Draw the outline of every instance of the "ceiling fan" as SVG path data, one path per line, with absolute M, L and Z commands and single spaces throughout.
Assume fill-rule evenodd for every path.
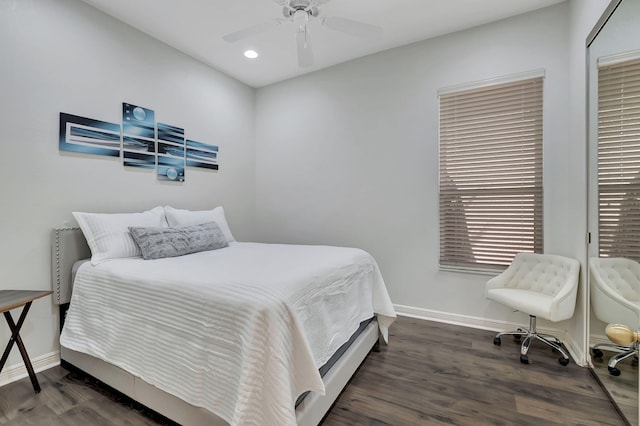
M 293 22 L 296 27 L 296 37 L 298 65 L 304 68 L 312 66 L 314 62 L 313 53 L 310 42 L 309 21 L 318 19 L 324 27 L 358 37 L 374 36 L 384 32 L 381 27 L 341 17 L 325 17 L 320 14 L 319 6 L 331 0 L 272 0 L 282 7 L 282 14 L 284 18 L 273 19 L 247 28 L 224 35 L 223 40 L 232 43 L 266 32 L 286 22 Z

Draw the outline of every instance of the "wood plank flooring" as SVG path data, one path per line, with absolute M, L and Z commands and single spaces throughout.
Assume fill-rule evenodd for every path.
M 480 330 L 401 317 L 391 328 L 389 346 L 383 345 L 380 352 L 370 354 L 324 420 L 322 426 L 367 425 L 578 425 L 625 425 L 589 371 L 572 363 L 565 368 L 558 363 L 559 356 L 541 345 L 534 344 L 530 351 L 530 365 L 522 365 L 519 361 L 518 345 L 506 337 L 499 348 L 492 344 L 494 333 Z M 88 378 L 58 366 L 38 374 L 42 389 L 41 394 L 35 395 L 27 378 L 0 388 L 0 424 L 8 426 L 25 425 L 80 426 L 89 425 L 170 425 L 174 424 L 135 405 Z
M 614 376 L 608 373 L 607 363 L 610 357 L 617 353 L 605 351 L 603 359 L 595 359 L 593 363 L 594 367 L 594 372 L 598 375 L 599 379 L 607 389 L 610 397 L 616 402 L 619 408 L 625 415 L 629 421 L 630 426 L 638 426 L 640 423 L 638 418 L 639 392 L 638 369 L 639 367 L 637 362 L 630 358 L 618 363 L 617 367 L 621 372 L 620 376 Z
M 534 343 L 529 352 L 530 365 L 522 365 L 519 360 L 519 346 L 508 337 L 502 339 L 502 346 L 498 347 L 492 343 L 495 333 L 491 332 L 405 318 L 401 318 L 391 329 L 390 345 L 378 354 L 372 353 L 345 389 L 325 420 L 325 425 L 375 424 L 406 425 L 619 425 L 625 424 L 617 414 L 588 370 L 571 363 L 565 368 L 558 363 L 559 355 L 542 345 Z

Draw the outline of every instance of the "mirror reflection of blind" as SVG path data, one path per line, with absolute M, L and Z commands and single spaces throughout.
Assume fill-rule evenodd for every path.
M 598 71 L 598 176 L 599 208 L 599 254 L 603 257 L 625 257 L 640 261 L 640 58 L 621 62 L 599 64 Z
M 440 95 L 440 183 L 440 267 L 477 270 L 488 269 L 504 269 L 518 252 L 543 252 L 543 195 L 542 172 L 543 104 L 543 77 L 522 80 Z

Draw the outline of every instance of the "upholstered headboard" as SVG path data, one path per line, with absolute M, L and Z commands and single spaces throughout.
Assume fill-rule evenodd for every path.
M 52 231 L 52 281 L 54 294 L 53 299 L 55 304 L 60 305 L 65 304 L 70 302 L 72 290 L 72 269 L 75 262 L 82 259 L 86 259 L 91 257 L 91 252 L 87 244 L 84 236 L 80 228 L 63 227 L 65 228 L 54 228 Z

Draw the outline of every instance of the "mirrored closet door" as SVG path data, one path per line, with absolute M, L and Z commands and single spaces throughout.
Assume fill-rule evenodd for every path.
M 613 0 L 587 42 L 588 72 L 589 228 L 591 239 L 589 253 L 590 321 L 590 346 L 591 362 L 599 380 L 630 424 L 638 426 L 638 358 L 637 333 L 640 329 L 640 0 Z

